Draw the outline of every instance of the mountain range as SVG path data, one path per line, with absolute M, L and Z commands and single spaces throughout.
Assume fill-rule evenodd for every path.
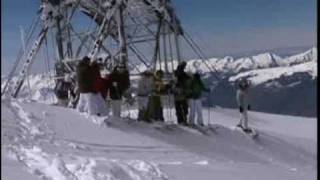
M 222 58 L 211 58 L 207 60 L 194 59 L 187 61 L 186 73 L 192 74 L 197 71 L 201 73 L 204 81 L 207 86 L 214 90 L 209 94 L 204 94 L 204 103 L 208 106 L 218 106 L 230 108 L 237 108 L 235 97 L 238 79 L 246 78 L 252 83 L 251 94 L 251 105 L 256 111 L 303 116 L 310 116 L 315 117 L 317 113 L 316 93 L 317 87 L 317 48 L 315 47 L 301 53 L 282 57 L 276 54 L 268 52 L 245 57 L 235 58 L 231 56 L 227 56 Z M 169 65 L 168 68 L 170 72 L 179 63 L 174 60 L 173 66 Z M 138 69 L 142 72 L 147 68 L 141 64 Z M 164 63 L 160 66 L 164 67 Z

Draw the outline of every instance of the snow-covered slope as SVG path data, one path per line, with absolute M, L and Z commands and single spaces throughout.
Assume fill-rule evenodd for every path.
M 33 180 L 37 179 L 70 180 L 166 180 L 192 180 L 196 179 L 207 180 L 217 179 L 240 180 L 265 180 L 276 179 L 287 180 L 316 179 L 316 119 L 268 114 L 253 112 L 249 114 L 251 125 L 260 131 L 259 139 L 253 140 L 241 133 L 231 129 L 238 121 L 238 111 L 230 109 L 204 109 L 205 122 L 219 126 L 216 132 L 205 135 L 194 129 L 179 127 L 172 129 L 165 128 L 161 124 L 155 125 L 137 122 L 131 119 L 108 119 L 108 125 L 101 123 L 104 119 L 82 115 L 71 109 L 20 100 L 3 99 L 1 103 L 2 143 L 2 178 L 6 180 L 18 179 Z M 174 111 L 165 110 L 166 119 L 174 120 Z M 136 109 L 122 113 L 125 116 L 136 116 Z

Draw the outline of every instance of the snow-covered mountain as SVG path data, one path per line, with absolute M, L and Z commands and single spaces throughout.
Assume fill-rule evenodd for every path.
M 262 69 L 278 67 L 286 67 L 309 62 L 313 62 L 317 63 L 317 50 L 315 47 L 311 49 L 302 53 L 290 56 L 285 57 L 281 57 L 275 54 L 271 53 L 264 53 L 247 57 L 238 58 L 236 59 L 231 56 L 227 56 L 222 58 L 212 58 L 208 59 L 204 64 L 202 60 L 197 59 L 189 60 L 187 67 L 187 71 L 192 72 L 199 70 L 204 73 L 209 73 L 213 68 L 217 73 L 221 73 L 236 74 L 242 72 L 259 69 Z M 147 69 L 142 64 L 137 68 L 141 71 Z M 169 71 L 173 71 L 172 70 L 171 62 L 168 67 Z M 177 62 L 174 60 L 173 65 L 174 69 L 177 65 Z M 162 63 L 161 67 L 164 67 L 164 63 Z M 210 68 L 207 67 L 210 66 Z
M 238 80 L 244 77 L 248 77 L 248 78 L 253 84 L 254 85 L 262 84 L 267 82 L 271 80 L 275 80 L 280 78 L 281 77 L 289 77 L 297 73 L 304 73 L 309 74 L 312 79 L 316 78 L 317 76 L 317 62 L 313 61 L 307 61 L 309 62 L 301 63 L 296 65 L 281 67 L 267 68 L 254 70 L 250 70 L 230 77 L 229 79 L 231 82 L 234 81 Z
M 317 64 L 317 48 L 315 47 L 304 52 L 290 56 L 282 57 L 272 53 L 263 53 L 247 57 L 235 58 L 228 56 L 221 58 L 212 58 L 204 62 L 197 59 L 189 60 L 186 71 L 191 73 L 196 71 L 200 71 L 204 74 L 203 78 L 207 85 L 214 88 L 213 94 L 205 94 L 205 101 L 207 105 L 217 105 L 232 108 L 236 108 L 235 96 L 235 92 L 237 88 L 236 83 L 241 78 L 248 78 L 253 83 L 252 94 L 252 104 L 255 110 L 274 113 L 308 116 L 316 116 L 317 112 L 316 98 Z M 172 67 L 177 67 L 177 62 L 174 62 L 173 66 L 169 65 L 169 70 L 172 71 Z M 142 72 L 146 67 L 140 66 Z M 211 73 L 210 69 L 216 71 Z M 303 104 L 298 101 L 304 101 Z M 217 75 L 220 79 L 216 79 Z

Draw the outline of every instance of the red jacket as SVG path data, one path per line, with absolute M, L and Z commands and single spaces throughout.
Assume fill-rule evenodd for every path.
M 108 89 L 110 88 L 110 81 L 108 77 L 107 78 L 103 78 L 99 76 L 97 76 L 94 81 L 93 85 L 95 90 L 95 92 L 101 93 L 104 99 L 106 97 L 108 93 Z

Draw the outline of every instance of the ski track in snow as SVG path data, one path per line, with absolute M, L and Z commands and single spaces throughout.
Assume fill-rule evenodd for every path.
M 167 128 L 162 127 L 158 128 L 147 123 L 131 121 L 129 115 L 135 116 L 135 110 L 123 113 L 129 116 L 125 119 L 118 119 L 103 117 L 96 117 L 79 114 L 73 110 L 53 106 L 43 105 L 33 102 L 2 99 L 2 112 L 5 112 L 2 120 L 4 131 L 2 138 L 4 143 L 3 148 L 10 158 L 21 163 L 26 170 L 42 179 L 65 180 L 98 180 L 102 179 L 113 180 L 117 179 L 126 180 L 158 180 L 175 179 L 170 177 L 171 172 L 167 168 L 184 167 L 197 167 L 220 169 L 224 167 L 232 169 L 254 167 L 261 171 L 266 168 L 277 169 L 281 175 L 289 173 L 287 180 L 293 177 L 302 178 L 311 176 L 306 174 L 316 172 L 316 155 L 297 145 L 293 144 L 262 129 L 258 140 L 253 140 L 234 130 L 229 126 L 218 125 L 217 135 L 213 133 L 205 135 L 194 129 L 185 127 Z M 85 134 L 81 137 L 75 132 L 79 131 L 81 126 L 86 126 L 93 135 Z M 120 138 L 113 140 L 111 136 L 106 142 L 102 143 L 96 138 L 104 135 L 111 135 Z M 225 120 L 236 117 L 232 112 L 220 111 Z M 259 117 L 255 126 L 268 121 Z M 58 123 L 65 114 L 63 126 Z M 141 138 L 136 142 L 127 137 Z M 117 144 L 123 138 L 129 141 Z M 110 122 L 105 125 L 104 120 Z M 80 121 L 76 125 L 73 121 Z M 293 176 L 289 172 L 298 174 Z M 139 144 L 139 140 L 144 143 Z

